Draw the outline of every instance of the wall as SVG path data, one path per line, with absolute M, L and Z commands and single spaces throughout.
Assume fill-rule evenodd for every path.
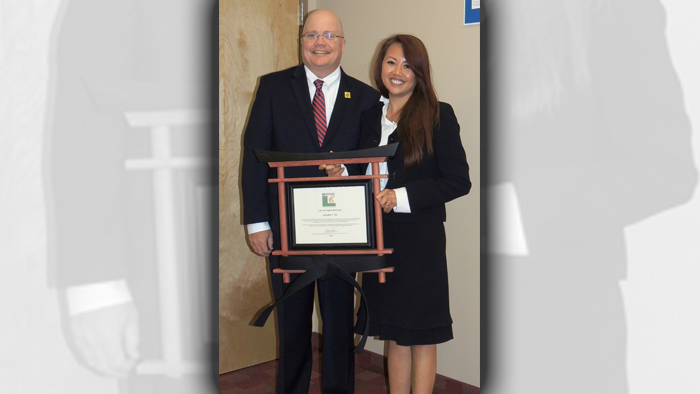
M 479 152 L 480 106 L 480 25 L 464 26 L 462 22 L 464 2 L 441 2 L 439 6 L 427 6 L 423 0 L 392 0 L 380 1 L 356 0 L 351 2 L 336 0 L 317 0 L 308 2 L 309 9 L 324 8 L 335 12 L 342 20 L 347 41 L 341 65 L 347 73 L 370 84 L 369 64 L 379 42 L 392 34 L 401 33 L 413 34 L 423 40 L 429 51 L 435 84 L 439 99 L 452 105 L 461 126 L 461 135 L 470 166 L 470 171 L 474 185 L 469 195 L 448 204 L 447 238 L 447 249 L 450 280 L 451 309 L 455 339 L 438 347 L 438 373 L 480 387 L 480 284 L 479 235 L 480 156 Z M 383 342 L 369 339 L 367 349 L 380 354 L 384 351 Z

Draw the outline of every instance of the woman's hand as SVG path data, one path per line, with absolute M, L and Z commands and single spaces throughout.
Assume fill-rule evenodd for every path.
M 385 213 L 389 213 L 397 204 L 397 199 L 395 191 L 391 189 L 385 189 L 378 193 L 375 199 L 379 202 L 382 209 Z

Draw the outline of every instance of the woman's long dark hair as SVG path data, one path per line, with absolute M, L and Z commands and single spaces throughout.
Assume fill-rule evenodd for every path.
M 427 154 L 433 154 L 432 140 L 433 130 L 439 123 L 439 103 L 432 83 L 429 60 L 427 50 L 421 40 L 414 36 L 400 34 L 388 38 L 380 45 L 380 49 L 374 63 L 374 78 L 377 88 L 384 97 L 389 97 L 389 93 L 381 78 L 382 65 L 388 49 L 392 45 L 397 43 L 401 45 L 403 50 L 405 59 L 415 76 L 415 87 L 411 96 L 400 112 L 397 127 L 398 132 L 404 147 L 404 165 L 406 169 L 416 164 L 420 165 L 423 158 L 423 147 L 427 146 Z

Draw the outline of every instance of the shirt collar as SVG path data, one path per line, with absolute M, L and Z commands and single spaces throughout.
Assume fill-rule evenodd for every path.
M 330 74 L 324 78 L 318 78 L 305 64 L 304 67 L 306 74 L 307 81 L 309 86 L 313 86 L 315 80 L 319 79 L 323 80 L 326 85 L 329 86 L 336 83 L 340 78 L 341 72 L 341 68 L 339 67 Z
M 387 98 L 381 95 L 380 100 L 384 104 L 382 108 L 382 118 L 381 120 L 383 125 L 387 126 L 396 125 L 396 122 L 395 122 L 388 120 L 387 116 L 387 111 L 389 102 L 389 98 Z

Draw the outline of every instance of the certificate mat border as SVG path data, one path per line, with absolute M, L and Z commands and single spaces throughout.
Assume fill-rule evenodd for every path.
M 289 250 L 342 250 L 365 249 L 375 249 L 376 245 L 374 211 L 374 197 L 372 179 L 366 180 L 329 181 L 325 182 L 291 182 L 286 184 L 287 201 L 288 237 Z M 294 189 L 307 188 L 317 188 L 342 187 L 344 186 L 363 186 L 365 195 L 365 210 L 367 227 L 366 229 L 368 242 L 364 243 L 349 243 L 337 244 L 331 243 L 297 244 L 294 223 Z

